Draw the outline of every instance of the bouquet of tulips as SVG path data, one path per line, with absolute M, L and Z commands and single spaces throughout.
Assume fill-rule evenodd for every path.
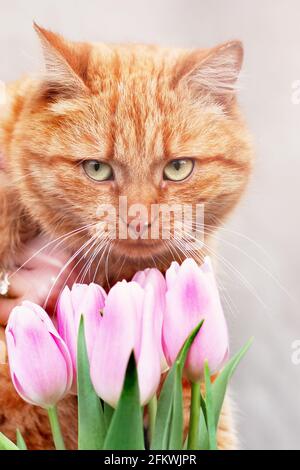
M 136 274 L 131 282 L 121 281 L 111 288 L 108 294 L 98 285 L 74 284 L 71 290 L 66 286 L 58 300 L 56 317 L 54 323 L 41 307 L 30 302 L 24 302 L 12 311 L 6 330 L 7 347 L 12 380 L 18 394 L 28 403 L 47 409 L 56 449 L 66 449 L 55 405 L 68 393 L 78 394 L 78 449 L 135 450 L 150 448 L 154 450 L 217 449 L 216 436 L 219 418 L 228 382 L 235 368 L 249 346 L 250 342 L 228 362 L 228 338 L 227 329 L 210 260 L 207 257 L 200 268 L 191 258 L 179 265 L 174 261 L 164 276 L 157 269 L 147 269 Z M 184 433 L 182 377 L 189 379 L 191 390 L 190 416 L 188 434 Z M 16 444 L 0 433 L 0 450 L 26 449 L 26 439 L 17 431 Z M 144 422 L 147 422 L 148 434 L 144 435 Z

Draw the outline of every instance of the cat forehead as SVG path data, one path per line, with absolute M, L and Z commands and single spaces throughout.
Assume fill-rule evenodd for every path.
M 88 63 L 87 73 L 88 75 L 88 85 L 94 94 L 108 89 L 113 88 L 120 93 L 124 92 L 131 87 L 142 88 L 149 91 L 154 90 L 158 83 L 162 87 L 170 87 L 174 74 L 174 69 L 178 55 L 178 51 L 167 50 L 154 47 L 137 47 L 128 46 L 128 48 L 124 47 L 114 48 L 104 53 L 101 47 L 92 49 Z
M 166 69 L 173 66 L 179 58 L 188 52 L 188 50 L 176 48 L 169 48 L 153 45 L 142 45 L 138 44 L 134 45 L 128 44 L 117 45 L 93 44 L 90 50 L 89 58 L 91 65 L 103 70 L 107 67 L 114 70 L 116 73 L 121 70 L 131 73 L 139 71 L 143 71 L 145 74 L 160 68 L 165 67 Z

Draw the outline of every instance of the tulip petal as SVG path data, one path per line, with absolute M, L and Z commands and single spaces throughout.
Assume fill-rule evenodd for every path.
M 169 289 L 173 284 L 176 280 L 177 276 L 177 274 L 180 268 L 179 264 L 175 261 L 173 261 L 170 266 L 168 270 L 166 272 L 166 281 L 167 289 Z
M 23 399 L 30 403 L 47 408 L 53 406 L 66 394 L 70 387 L 72 379 L 71 359 L 66 346 L 55 330 L 54 326 L 48 316 L 40 307 L 36 306 L 31 310 L 30 303 L 26 301 L 26 305 L 19 306 L 12 311 L 6 331 L 7 343 L 10 367 L 12 379 L 16 389 Z
M 221 367 L 228 354 L 228 332 L 210 259 L 207 257 L 200 268 L 193 259 L 186 259 L 181 266 L 173 264 L 167 272 L 168 286 L 166 297 L 166 308 L 163 327 L 163 347 L 168 363 L 172 365 L 185 340 L 195 326 L 204 318 L 204 323 L 189 352 L 185 367 L 185 373 L 190 380 L 195 381 L 199 380 L 203 372 L 204 361 L 208 360 L 209 366 L 213 374 Z
M 162 344 L 162 334 L 163 316 L 165 309 L 166 282 L 164 277 L 158 269 L 154 268 L 150 268 L 140 271 L 135 274 L 132 280 L 138 282 L 144 289 L 150 286 L 154 289 L 155 295 L 155 311 L 153 314 L 155 318 L 155 335 L 160 337 L 160 339 L 158 347 L 161 360 L 161 368 L 162 372 L 166 371 L 168 367 L 164 354 Z
M 77 337 L 80 319 L 83 314 L 85 321 L 85 335 L 89 361 L 91 358 L 96 333 L 99 327 L 101 320 L 101 316 L 100 312 L 103 308 L 105 303 L 106 294 L 103 288 L 96 284 L 92 283 L 88 285 L 84 284 L 74 284 L 71 290 L 66 286 L 59 299 L 57 310 L 58 331 L 66 343 L 70 351 L 73 367 L 73 376 L 74 378 L 73 391 L 76 392 L 77 349 Z
M 119 399 L 122 389 L 128 362 L 131 352 L 135 348 L 136 338 L 140 336 L 141 322 L 141 316 L 140 307 L 143 301 L 143 290 L 137 283 L 122 281 L 113 286 L 108 295 L 101 324 L 95 341 L 91 364 L 91 378 L 95 389 L 98 395 L 107 403 L 115 407 Z
M 68 382 L 66 388 L 68 392 L 72 383 L 72 376 L 73 376 L 70 352 L 65 342 L 59 334 L 56 329 L 52 321 L 48 315 L 43 308 L 36 304 L 32 302 L 28 301 L 23 301 L 21 306 L 27 307 L 33 311 L 37 317 L 41 319 L 41 320 L 46 326 L 53 339 L 65 360 L 67 368 L 68 374 Z
M 81 301 L 78 301 L 77 308 L 77 317 L 79 322 L 81 314 L 85 315 L 84 316 L 85 326 L 85 334 L 89 360 L 91 360 L 92 352 L 94 346 L 95 336 L 97 332 L 101 322 L 102 317 L 101 312 L 105 306 L 105 302 L 107 295 L 103 288 L 96 284 L 92 283 L 87 286 L 82 296 Z M 78 332 L 78 325 L 77 330 Z
M 205 316 L 205 321 L 202 328 L 196 338 L 192 346 L 187 359 L 186 368 L 187 374 L 190 380 L 195 380 L 199 375 L 199 370 L 203 368 L 204 361 L 207 360 L 212 374 L 219 370 L 225 363 L 229 355 L 229 343 L 227 326 L 222 307 L 215 278 L 210 260 L 206 258 L 204 263 L 201 267 L 205 275 L 205 287 L 208 295 L 209 301 L 206 307 Z
M 57 325 L 58 331 L 61 336 L 68 346 L 72 361 L 74 378 L 76 374 L 76 344 L 77 330 L 75 325 L 74 316 L 73 305 L 70 288 L 67 285 L 62 292 L 59 299 L 57 307 Z
M 203 288 L 204 278 L 195 261 L 188 259 L 182 263 L 178 270 L 174 262 L 169 270 L 173 271 L 171 275 L 172 283 L 168 283 L 168 290 L 166 294 L 166 310 L 164 318 L 163 338 L 164 350 L 169 366 L 173 363 L 185 341 L 191 332 L 204 317 L 204 312 L 208 301 L 207 294 Z
M 150 285 L 145 288 L 144 294 L 142 323 L 141 342 L 141 347 L 138 359 L 138 373 L 141 404 L 144 405 L 150 401 L 159 386 L 161 374 L 160 349 L 161 341 L 156 332 L 156 328 L 155 307 L 156 309 L 155 293 L 154 288 Z

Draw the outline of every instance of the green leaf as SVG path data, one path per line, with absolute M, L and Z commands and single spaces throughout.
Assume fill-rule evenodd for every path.
M 27 446 L 23 437 L 19 429 L 16 430 L 17 447 L 21 450 L 27 450 Z
M 151 444 L 151 450 L 167 450 L 168 448 L 170 428 L 172 415 L 173 401 L 173 397 L 175 384 L 176 372 L 176 362 L 169 372 L 166 378 L 161 391 L 158 402 L 156 422 L 153 436 Z
M 134 354 L 132 351 L 128 364 L 123 389 L 116 409 L 113 415 L 110 426 L 108 430 L 104 445 L 104 450 L 144 450 L 143 418 L 139 395 L 138 378 Z
M 96 394 L 90 378 L 90 370 L 88 356 L 86 346 L 84 328 L 84 320 L 82 315 L 81 318 L 78 333 L 77 356 L 77 379 L 78 401 L 78 450 L 102 450 L 105 438 L 105 430 L 106 430 L 102 406 L 99 398 Z
M 227 386 L 230 380 L 238 365 L 246 353 L 249 349 L 253 341 L 253 338 L 250 338 L 244 347 L 241 348 L 225 366 L 212 385 L 212 390 L 215 409 L 215 422 L 217 427 L 221 411 L 226 391 Z
M 157 415 L 153 438 L 151 444 L 151 450 L 175 450 L 182 449 L 183 441 L 183 420 L 182 385 L 182 373 L 187 354 L 193 342 L 203 323 L 202 320 L 199 325 L 194 329 L 184 344 L 167 376 L 161 391 L 158 403 Z
M 0 431 L 0 450 L 20 450 L 15 444 L 2 433 Z
M 253 338 L 251 338 L 246 344 L 245 346 L 241 348 L 225 366 L 224 368 L 215 380 L 211 386 L 211 390 L 212 398 L 214 406 L 214 416 L 216 429 L 217 429 L 220 415 L 226 392 L 227 387 L 230 380 L 237 366 L 248 350 L 253 342 Z M 203 413 L 201 413 L 200 421 L 199 424 L 200 428 L 199 432 L 200 434 L 200 438 L 199 449 L 204 450 L 209 449 L 209 442 L 208 433 L 206 425 L 205 418 Z
M 212 390 L 211 377 L 209 367 L 206 360 L 204 365 L 205 387 L 205 402 L 204 415 L 206 413 L 206 421 L 208 436 L 209 446 L 209 450 L 217 450 L 216 432 L 215 415 L 214 405 L 213 401 Z
M 173 403 L 171 420 L 168 450 L 182 450 L 183 441 L 183 407 L 182 384 L 182 368 L 179 363 L 176 368 L 174 385 L 173 398 Z
M 147 403 L 148 423 L 148 431 L 147 435 L 150 443 L 152 439 L 154 432 L 156 420 L 157 412 L 157 395 L 155 394 L 150 400 L 148 404 Z
M 200 397 L 200 401 L 201 411 L 203 414 L 204 415 L 205 423 L 207 423 L 207 412 L 205 400 L 201 392 Z
M 104 402 L 103 404 L 104 416 L 104 417 L 106 428 L 107 431 L 109 427 L 114 413 L 114 408 L 113 408 L 108 404 Z
M 200 417 L 199 422 L 199 441 L 198 448 L 201 450 L 209 450 L 209 441 L 207 423 L 207 411 L 205 401 L 203 397 L 203 401 L 201 401 Z

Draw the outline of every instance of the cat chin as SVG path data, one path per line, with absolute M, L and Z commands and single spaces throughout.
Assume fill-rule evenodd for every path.
M 159 240 L 152 241 L 146 240 L 123 240 L 115 243 L 113 250 L 115 255 L 120 256 L 126 256 L 126 258 L 132 260 L 137 261 L 141 259 L 146 260 L 148 259 L 153 261 L 154 256 L 160 256 L 166 252 L 166 245 Z

